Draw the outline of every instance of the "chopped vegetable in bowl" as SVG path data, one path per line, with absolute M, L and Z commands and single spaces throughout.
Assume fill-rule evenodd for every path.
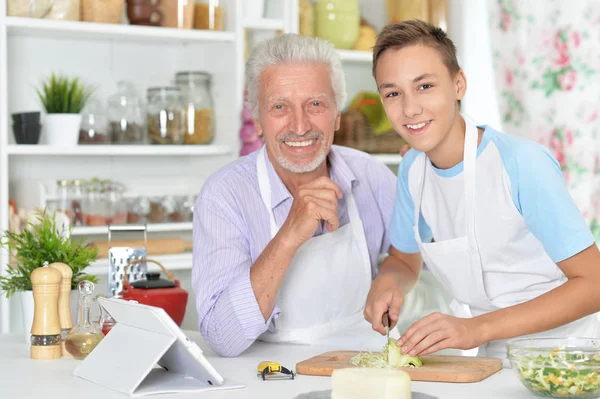
M 361 352 L 351 358 L 350 363 L 356 366 L 372 368 L 395 368 L 408 367 L 413 368 L 422 366 L 422 360 L 420 357 L 407 355 L 401 353 L 401 348 L 396 345 L 396 340 L 390 338 L 387 345 L 384 346 L 381 353 Z
M 539 339 L 520 339 L 509 341 L 508 346 L 508 357 L 513 368 L 524 385 L 536 395 L 546 397 L 573 398 L 595 398 L 600 397 L 600 346 L 597 340 L 581 338 L 566 338 L 562 339 L 546 338 Z

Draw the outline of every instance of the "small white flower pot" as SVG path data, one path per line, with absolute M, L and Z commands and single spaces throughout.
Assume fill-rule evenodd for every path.
M 82 114 L 47 114 L 45 118 L 44 129 L 45 127 L 45 136 L 47 144 L 51 146 L 71 147 L 78 145 L 79 131 L 81 126 L 82 118 Z

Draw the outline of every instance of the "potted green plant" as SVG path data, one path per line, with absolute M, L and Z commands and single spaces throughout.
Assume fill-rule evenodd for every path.
M 0 244 L 5 247 L 14 258 L 14 264 L 9 265 L 6 276 L 0 276 L 0 290 L 9 298 L 15 294 L 20 297 L 23 316 L 23 322 L 27 342 L 29 342 L 29 332 L 33 319 L 34 303 L 30 275 L 36 268 L 43 267 L 46 262 L 50 263 L 59 262 L 69 265 L 73 272 L 71 284 L 71 315 L 76 325 L 77 303 L 77 286 L 80 281 L 87 280 L 97 283 L 96 276 L 86 275 L 84 271 L 96 258 L 98 250 L 79 241 L 75 241 L 70 238 L 70 232 L 56 223 L 55 213 L 49 213 L 44 210 L 37 215 L 34 220 L 26 224 L 19 233 L 7 231 Z
M 92 88 L 82 83 L 78 77 L 70 78 L 52 73 L 41 85 L 36 91 L 40 101 L 47 114 L 45 118 L 45 131 L 48 145 L 65 146 L 72 146 L 77 145 L 82 118 L 81 112 L 93 92 Z

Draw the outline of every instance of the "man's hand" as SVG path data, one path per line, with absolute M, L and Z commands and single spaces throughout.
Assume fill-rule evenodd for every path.
M 468 350 L 479 346 L 484 343 L 479 332 L 478 324 L 476 319 L 463 318 L 459 318 L 435 312 L 414 323 L 406 331 L 397 341 L 397 345 L 402 347 L 400 352 L 414 356 L 425 355 L 448 348 Z
M 382 334 L 385 334 L 385 328 L 382 323 L 382 318 L 385 312 L 389 310 L 390 324 L 389 329 L 393 328 L 398 322 L 400 310 L 404 302 L 404 293 L 398 280 L 399 274 L 393 271 L 389 271 L 384 273 L 380 273 L 371 286 L 367 299 L 364 314 L 366 320 L 372 324 L 372 329 Z
M 311 238 L 312 238 L 321 221 L 327 221 L 327 230 L 331 232 L 336 230 L 339 226 L 339 222 L 337 214 L 338 200 L 342 198 L 342 193 L 340 187 L 328 177 L 321 177 L 300 187 L 294 200 L 289 214 L 280 231 L 286 242 L 298 247 Z

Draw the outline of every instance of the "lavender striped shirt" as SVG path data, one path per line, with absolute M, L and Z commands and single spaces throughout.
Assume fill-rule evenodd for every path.
M 257 151 L 235 161 L 210 177 L 205 183 L 197 199 L 194 211 L 192 285 L 195 292 L 200 332 L 213 349 L 222 356 L 237 356 L 250 346 L 260 335 L 272 327 L 272 319 L 279 317 L 280 311 L 276 303 L 269 319 L 265 322 L 251 286 L 249 272 L 251 267 L 271 239 L 269 215 L 260 195 L 257 176 L 256 159 L 261 152 Z M 333 145 L 328 156 L 331 165 L 330 176 L 340 187 L 344 194 L 352 190 L 364 228 L 372 267 L 372 277 L 376 277 L 378 257 L 389 250 L 390 245 L 388 228 L 392 217 L 395 198 L 396 177 L 385 165 L 365 153 L 348 148 Z M 288 215 L 293 199 L 265 154 L 268 173 L 271 186 L 272 205 L 277 226 L 281 227 Z M 345 194 L 338 204 L 338 215 L 341 227 L 349 222 Z M 315 236 L 327 233 L 325 227 L 320 227 Z

